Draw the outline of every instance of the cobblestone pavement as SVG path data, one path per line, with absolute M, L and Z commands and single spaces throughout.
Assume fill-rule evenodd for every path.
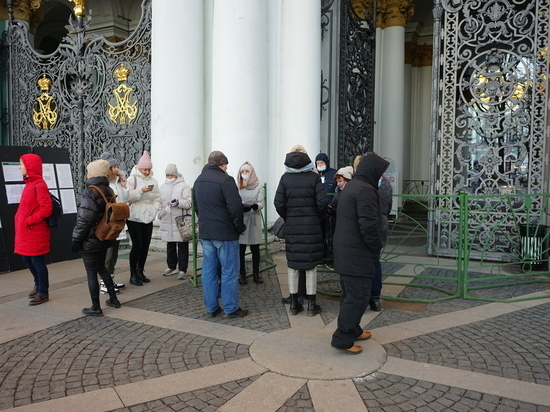
M 282 383 L 293 381 L 293 389 L 266 385 L 267 374 L 247 365 L 239 378 L 231 378 L 243 361 L 252 361 L 246 336 L 251 330 L 264 335 L 294 327 L 281 298 L 280 279 L 286 278 L 286 269 L 279 267 L 263 272 L 264 284 L 240 286 L 241 306 L 250 310 L 250 315 L 241 319 L 208 318 L 205 313 L 201 290 L 186 282 L 175 282 L 162 289 L 124 303 L 122 309 L 107 311 L 103 317 L 79 317 L 43 327 L 37 326 L 35 332 L 0 343 L 0 410 L 41 411 L 113 411 L 120 412 L 163 411 L 260 411 L 297 412 L 339 410 L 360 411 L 550 411 L 550 333 L 550 304 L 547 299 L 516 305 L 457 299 L 418 305 L 415 311 L 403 310 L 384 301 L 383 306 L 389 306 L 378 314 L 367 309 L 368 329 L 373 331 L 373 340 L 380 339 L 390 365 L 404 365 L 398 372 L 386 373 L 386 364 L 372 373 L 352 378 L 355 396 L 340 399 L 339 381 L 326 380 L 327 385 L 334 385 L 334 392 L 327 390 L 343 409 L 333 409 L 317 400 L 319 393 L 311 390 L 311 381 L 294 381 L 292 377 L 281 376 Z M 548 290 L 548 284 L 525 284 L 513 289 L 483 289 L 479 293 L 486 297 L 515 297 Z M 322 325 L 334 329 L 339 307 L 338 297 L 318 294 L 318 302 L 323 306 Z M 5 293 L 0 315 L 6 317 L 18 315 L 27 299 L 14 295 L 12 302 Z M 115 392 L 117 401 L 106 407 L 99 402 L 88 402 L 76 408 L 70 399 L 77 399 L 100 390 L 96 400 Z M 437 293 L 425 288 L 407 287 L 400 293 L 406 297 L 433 296 Z M 133 388 L 148 395 L 148 401 L 136 402 L 125 392 Z M 455 276 L 449 269 L 431 268 L 430 275 L 443 278 Z M 403 269 L 403 265 L 387 265 L 384 273 L 393 273 Z M 338 282 L 325 282 L 324 291 L 336 292 Z M 201 384 L 200 372 L 218 384 Z M 334 279 L 334 273 L 319 273 L 320 280 Z M 142 321 L 121 319 L 116 316 L 143 316 Z M 190 323 L 182 328 L 174 326 L 174 318 Z M 148 273 L 159 272 L 160 262 L 152 260 L 155 265 Z M 318 359 L 322 363 L 335 355 L 329 352 Z M 461 378 L 449 385 L 447 374 Z M 431 282 L 439 287 L 448 283 L 446 279 Z M 86 284 L 73 286 L 86 295 Z M 165 395 L 169 381 L 173 381 L 171 395 Z M 472 382 L 481 377 L 483 384 L 467 384 L 471 376 Z M 509 388 L 526 388 L 525 396 Z M 432 365 L 435 372 L 424 374 L 428 365 Z M 225 331 L 237 331 L 220 340 Z M 0 275 L 0 291 L 5 278 Z M 302 317 L 302 321 L 320 319 Z M 283 398 L 272 400 L 277 393 Z M 4 334 L 10 332 L 1 325 Z

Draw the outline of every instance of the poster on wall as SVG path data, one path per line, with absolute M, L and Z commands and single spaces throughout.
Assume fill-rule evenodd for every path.
M 4 179 L 4 182 L 20 182 L 23 180 L 22 177 L 21 172 L 19 168 L 21 164 L 18 162 L 2 162 L 2 167 Z

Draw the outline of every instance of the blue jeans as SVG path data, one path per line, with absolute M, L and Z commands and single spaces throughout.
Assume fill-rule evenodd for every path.
M 23 260 L 28 267 L 32 274 L 34 278 L 34 284 L 38 290 L 37 294 L 44 296 L 49 296 L 49 279 L 47 265 L 46 267 L 44 256 L 46 255 L 40 255 L 38 256 L 22 256 Z
M 201 274 L 201 278 L 204 297 L 204 303 L 208 312 L 212 313 L 219 309 L 220 286 L 221 288 L 221 298 L 225 313 L 233 313 L 239 309 L 238 296 L 239 251 L 239 240 L 229 241 L 206 240 L 202 239 L 200 240 L 203 251 L 203 261 Z

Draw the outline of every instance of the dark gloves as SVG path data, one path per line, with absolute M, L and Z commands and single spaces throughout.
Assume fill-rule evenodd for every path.
M 71 248 L 72 252 L 77 253 L 81 252 L 83 248 L 83 242 L 79 241 L 72 241 L 72 244 Z
M 243 205 L 243 211 L 245 212 L 249 212 L 251 210 L 251 206 L 249 205 Z
M 258 204 L 254 204 L 251 206 L 252 210 L 256 211 L 257 209 L 258 211 Z

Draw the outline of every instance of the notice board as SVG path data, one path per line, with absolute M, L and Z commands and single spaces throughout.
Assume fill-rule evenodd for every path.
M 14 254 L 14 239 L 15 235 L 14 222 L 14 217 L 17 210 L 24 183 L 19 170 L 19 158 L 26 153 L 34 153 L 42 157 L 44 178 L 51 193 L 58 197 L 62 203 L 63 213 L 59 226 L 51 229 L 51 251 L 46 257 L 46 262 L 51 263 L 79 258 L 81 255 L 71 252 L 71 245 L 72 233 L 76 220 L 76 197 L 70 162 L 70 155 L 68 149 L 56 148 L 2 146 L 0 152 L 0 273 L 10 272 L 26 268 L 21 256 Z

